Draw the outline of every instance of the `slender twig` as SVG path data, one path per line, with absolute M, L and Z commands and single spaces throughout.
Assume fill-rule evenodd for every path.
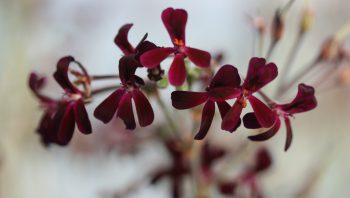
M 266 56 L 265 56 L 267 60 L 269 60 L 277 43 L 277 42 L 275 39 L 271 41 L 267 52 Z
M 114 79 L 118 79 L 119 77 L 119 75 L 91 75 L 90 78 L 92 80 L 99 80 Z
M 277 91 L 277 93 L 281 91 L 282 91 L 283 80 L 284 80 L 289 72 L 297 54 L 299 47 L 300 47 L 303 40 L 304 33 L 300 32 L 297 37 L 292 47 L 290 54 L 289 54 L 286 62 L 282 71 L 280 75 L 280 80 L 281 78 Z
M 173 120 L 167 107 L 164 102 L 161 98 L 158 92 L 154 94 L 157 102 L 165 117 L 168 123 L 172 133 L 173 134 L 179 138 L 181 137 L 179 133 L 180 132 L 177 126 Z
M 293 78 L 286 83 L 281 86 L 281 90 L 278 94 L 277 92 L 277 98 L 283 97 L 282 96 L 286 93 L 287 93 L 290 88 L 296 83 L 297 83 L 305 76 L 311 72 L 313 68 L 314 68 L 320 63 L 320 59 L 318 58 L 316 58 L 307 65 L 295 75 L 294 76 Z
M 110 86 L 97 89 L 93 90 L 92 89 L 91 95 L 94 95 L 102 93 L 108 91 L 114 90 L 120 88 L 120 86 L 112 85 L 114 86 Z

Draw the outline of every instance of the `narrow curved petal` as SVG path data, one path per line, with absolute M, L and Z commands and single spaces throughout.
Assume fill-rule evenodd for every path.
M 216 102 L 219 109 L 220 115 L 222 119 L 223 119 L 226 114 L 231 108 L 231 106 L 225 101 L 218 101 Z
M 286 139 L 285 146 L 284 150 L 287 151 L 289 149 L 292 142 L 293 136 L 292 128 L 291 126 L 290 119 L 287 117 L 284 118 L 284 119 L 286 127 Z
M 154 113 L 151 105 L 148 100 L 142 92 L 138 89 L 134 89 L 132 93 L 133 98 L 135 105 L 139 123 L 142 127 L 150 125 L 153 122 L 154 118 Z
M 241 90 L 237 88 L 229 87 L 218 87 L 216 88 L 210 89 L 209 94 L 210 99 L 214 101 L 223 101 L 239 97 L 241 94 Z
M 132 97 L 130 93 L 125 93 L 121 99 L 121 100 L 119 104 L 117 113 L 117 117 L 119 117 L 123 120 L 125 125 L 126 125 L 126 129 L 135 129 L 136 127 L 135 119 L 133 114 L 132 101 L 131 102 Z
M 144 53 L 140 56 L 140 60 L 141 64 L 147 68 L 152 68 L 156 67 L 165 59 L 171 54 L 175 51 L 174 50 L 173 48 L 157 48 L 148 51 Z
M 128 82 L 126 81 L 133 81 L 135 74 L 137 68 L 141 66 L 139 62 L 135 60 L 133 55 L 127 55 L 120 58 L 119 63 L 119 68 L 118 66 L 120 81 L 124 84 Z
M 209 53 L 205 51 L 189 47 L 186 47 L 185 49 L 185 53 L 188 57 L 195 65 L 203 68 L 211 66 L 210 65 L 211 57 L 210 53 Z
M 74 111 L 73 106 L 72 104 L 68 104 L 66 108 L 61 121 L 59 127 L 57 135 L 58 142 L 63 145 L 65 145 L 69 143 L 72 138 L 74 132 L 75 124 Z
M 270 82 L 276 78 L 278 74 L 278 70 L 277 66 L 273 63 L 270 63 L 266 65 L 266 60 L 263 58 L 257 58 L 255 57 L 250 60 L 247 75 L 243 84 L 244 89 L 251 91 L 252 93 L 256 91 L 257 91 Z
M 208 95 L 207 92 L 200 92 L 180 91 L 174 91 L 173 93 L 172 91 L 171 98 L 173 107 L 177 109 L 188 109 L 194 107 L 203 103 L 208 99 Z
M 131 28 L 134 25 L 132 24 L 125 24 L 120 28 L 118 33 L 114 40 L 115 44 L 120 48 L 122 52 L 126 55 L 130 54 L 134 52 L 134 49 L 130 43 L 129 44 L 128 37 L 128 33 Z
M 269 139 L 275 135 L 278 131 L 280 128 L 280 120 L 281 119 L 277 118 L 275 123 L 274 126 L 265 132 L 257 135 L 247 137 L 251 140 L 254 141 L 264 141 Z
M 94 115 L 96 118 L 104 123 L 106 123 L 110 122 L 114 115 L 117 110 L 119 103 L 121 99 L 125 92 L 125 89 L 119 89 L 115 91 L 110 95 L 101 103 L 98 105 L 94 111 Z
M 45 112 L 40 121 L 39 125 L 37 129 L 38 134 L 41 136 L 41 142 L 46 146 L 48 146 L 50 143 L 55 142 L 56 138 L 56 134 L 54 130 L 52 130 L 51 125 L 52 127 L 53 118 L 51 113 Z
M 241 81 L 237 68 L 232 65 L 224 65 L 217 71 L 210 84 L 210 88 L 221 87 L 223 86 L 228 87 L 238 88 L 240 85 Z
M 239 126 L 241 122 L 240 116 L 242 111 L 243 107 L 239 101 L 237 100 L 236 100 L 233 106 L 226 114 L 222 122 L 221 127 L 224 130 L 231 132 L 235 131 Z
M 187 73 L 184 61 L 184 57 L 183 54 L 179 54 L 181 53 L 177 54 L 176 55 L 172 63 L 168 72 L 168 76 L 170 84 L 175 85 L 173 86 L 178 86 L 182 85 L 185 81 L 187 76 Z
M 57 64 L 57 68 L 53 76 L 57 82 L 62 88 L 66 90 L 67 89 L 74 93 L 81 93 L 81 91 L 72 84 L 69 79 L 68 74 L 69 65 L 76 60 L 71 56 L 67 56 L 60 59 Z
M 245 127 L 245 128 L 250 129 L 255 129 L 262 128 L 262 127 L 259 123 L 256 117 L 254 112 L 250 112 L 250 113 L 245 114 L 243 118 L 243 123 Z
M 198 133 L 196 134 L 194 138 L 197 140 L 199 140 L 203 139 L 206 135 L 210 127 L 214 116 L 215 110 L 215 103 L 209 100 L 210 101 L 207 101 L 203 108 L 202 116 L 201 121 L 200 129 Z
M 163 11 L 161 16 L 163 23 L 165 26 L 173 43 L 176 44 L 174 39 L 181 40 L 185 45 L 185 30 L 188 16 L 186 11 L 182 9 L 178 9 L 168 8 Z
M 315 95 L 315 91 L 313 87 L 303 84 L 299 84 L 298 88 L 298 92 L 296 96 L 291 103 L 282 105 L 279 106 L 285 111 L 291 114 L 300 113 L 312 110 L 312 109 L 316 108 L 317 104 L 317 101 Z
M 53 100 L 46 96 L 45 96 L 40 93 L 41 89 L 45 86 L 46 82 L 46 78 L 41 76 L 40 76 L 33 72 L 32 71 L 29 77 L 28 83 L 29 87 L 34 94 L 35 94 L 37 98 L 43 102 L 49 102 Z
M 271 109 L 258 99 L 255 97 L 251 95 L 248 99 L 254 111 L 256 117 L 260 125 L 265 128 L 269 128 L 275 123 L 276 117 L 276 113 L 271 110 Z
M 81 99 L 77 101 L 76 100 L 74 107 L 75 120 L 78 128 L 79 130 L 80 131 L 85 134 L 89 134 L 93 132 L 92 131 L 91 123 L 88 116 L 84 103 L 82 99 Z

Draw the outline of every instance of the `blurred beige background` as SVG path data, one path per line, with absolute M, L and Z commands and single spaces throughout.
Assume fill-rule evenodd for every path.
M 116 71 L 117 61 L 121 54 L 114 44 L 113 39 L 121 25 L 132 22 L 134 26 L 130 33 L 130 39 L 134 44 L 148 31 L 150 40 L 154 40 L 157 44 L 166 46 L 170 44 L 160 19 L 160 14 L 163 9 L 169 6 L 184 8 L 190 13 L 187 28 L 187 44 L 213 52 L 222 51 L 227 52 L 226 63 L 234 64 L 244 72 L 252 50 L 252 32 L 245 15 L 259 13 L 270 21 L 276 8 L 287 2 L 283 0 L 215 0 L 182 0 L 177 1 L 165 0 L 107 0 L 103 1 L 85 0 L 0 0 L 0 172 L 0 196 L 6 198 L 88 198 L 105 197 L 141 175 L 140 169 L 151 169 L 152 164 L 145 163 L 164 159 L 152 146 L 145 147 L 143 157 L 121 157 L 117 154 L 104 152 L 103 146 L 84 152 L 84 148 L 71 147 L 67 148 L 54 147 L 43 149 L 34 131 L 41 114 L 37 102 L 26 86 L 29 71 L 34 70 L 50 75 L 54 71 L 57 60 L 64 55 L 71 54 L 85 64 L 90 71 L 102 74 Z M 298 116 L 293 120 L 294 140 L 292 147 L 287 153 L 283 152 L 284 129 L 267 143 L 272 150 L 275 158 L 274 168 L 261 179 L 267 197 L 297 197 L 300 188 L 310 181 L 317 180 L 309 192 L 303 194 L 309 197 L 348 197 L 350 193 L 348 183 L 350 176 L 350 102 L 350 86 L 332 90 L 318 97 L 319 107 L 314 111 Z M 303 45 L 296 65 L 301 66 L 303 62 L 310 60 L 316 55 L 322 41 L 337 30 L 350 19 L 350 0 L 314 0 L 310 1 L 315 11 L 316 20 Z M 303 4 L 303 0 L 297 0 L 287 17 L 286 36 L 276 49 L 276 53 L 271 59 L 278 64 L 282 63 L 295 36 L 293 31 L 298 22 Z M 132 194 L 131 197 L 167 197 L 167 185 L 149 187 L 144 187 Z M 224 137 L 244 141 L 247 134 L 243 130 L 235 137 L 225 134 Z M 57 86 L 51 84 L 47 92 L 54 95 L 57 91 Z M 93 136 L 83 137 L 83 141 L 93 141 Z

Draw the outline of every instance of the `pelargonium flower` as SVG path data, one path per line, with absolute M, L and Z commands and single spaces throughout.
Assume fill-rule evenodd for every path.
M 115 113 L 117 117 L 121 118 L 124 122 L 127 129 L 135 129 L 136 125 L 134 116 L 133 112 L 132 101 L 133 100 L 135 105 L 138 118 L 140 126 L 144 127 L 149 125 L 153 122 L 154 118 L 153 110 L 148 100 L 144 94 L 140 90 L 140 85 L 144 85 L 143 79 L 136 75 L 135 76 L 135 72 L 140 63 L 135 60 L 132 56 L 126 55 L 119 60 L 119 75 L 121 82 L 122 86 L 110 95 L 99 105 L 97 107 L 94 112 L 94 116 L 102 122 L 107 123 L 112 119 Z
M 241 122 L 240 116 L 243 109 L 247 104 L 247 100 L 249 101 L 255 113 L 258 123 L 263 127 L 268 128 L 272 126 L 276 121 L 276 117 L 275 113 L 270 108 L 252 94 L 258 91 L 263 87 L 276 78 L 278 74 L 278 69 L 274 63 L 270 63 L 266 64 L 266 60 L 263 58 L 258 58 L 254 57 L 250 60 L 247 74 L 243 84 L 240 87 L 237 99 L 231 109 L 227 113 L 223 119 L 221 127 L 224 130 L 230 131 L 234 130 L 238 127 Z M 238 73 L 231 77 L 232 78 L 241 80 Z
M 317 107 L 317 101 L 315 97 L 315 91 L 313 87 L 303 84 L 299 84 L 298 88 L 298 92 L 295 98 L 290 103 L 284 104 L 272 104 L 273 110 L 276 116 L 276 121 L 274 125 L 267 131 L 263 133 L 256 135 L 247 137 L 251 140 L 256 141 L 263 141 L 268 139 L 274 136 L 278 132 L 280 128 L 281 120 L 279 119 L 283 119 L 285 123 L 287 132 L 285 146 L 285 151 L 287 151 L 290 146 L 292 142 L 292 129 L 289 117 L 293 117 L 293 114 L 307 112 Z M 257 119 L 256 114 L 253 113 L 249 113 L 244 116 L 243 121 L 246 128 L 255 129 L 261 127 Z
M 205 92 L 179 91 L 175 91 L 171 93 L 172 105 L 177 109 L 188 109 L 199 105 L 205 103 L 203 109 L 200 128 L 198 133 L 196 134 L 195 139 L 199 140 L 205 137 L 211 125 L 214 116 L 215 110 L 215 102 L 219 109 L 222 119 L 231 107 L 225 100 L 226 100 L 238 97 L 240 93 L 239 84 L 240 86 L 240 80 L 237 69 L 231 65 L 225 65 L 220 68 L 211 81 Z
M 161 168 L 154 172 L 151 178 L 151 184 L 155 184 L 159 182 L 163 178 L 167 177 L 170 179 L 172 187 L 172 197 L 181 197 L 183 188 L 182 184 L 185 176 L 192 174 L 191 170 L 191 166 L 190 159 L 188 155 L 188 148 L 184 147 L 179 144 L 177 140 L 173 139 L 169 139 L 164 142 L 165 146 L 171 157 L 172 161 L 171 165 L 167 167 Z M 201 175 L 207 181 L 214 179 L 212 171 L 212 167 L 215 162 L 220 159 L 226 154 L 225 150 L 220 147 L 211 145 L 207 141 L 201 149 L 200 155 L 200 159 Z
M 144 53 L 150 50 L 159 48 L 152 42 L 146 40 L 147 38 L 147 34 L 144 36 L 136 47 L 133 47 L 130 43 L 128 39 L 128 35 L 129 31 L 133 25 L 134 24 L 125 24 L 120 28 L 118 33 L 114 40 L 115 44 L 119 47 L 124 54 L 125 55 L 129 55 L 133 57 L 136 61 L 140 62 L 140 56 Z M 161 69 L 160 64 L 159 64 L 154 67 L 150 68 L 147 69 L 149 79 L 152 81 L 157 81 L 161 79 L 161 77 L 164 73 L 165 72 Z M 142 67 L 142 64 L 139 64 L 139 67 Z
M 68 71 L 70 63 L 75 62 L 74 57 L 68 56 L 60 59 L 57 65 L 57 69 L 54 74 L 54 78 L 65 91 L 64 95 L 61 100 L 55 100 L 45 96 L 40 93 L 40 90 L 44 85 L 45 80 L 34 73 L 30 74 L 29 85 L 35 95 L 39 98 L 41 105 L 45 108 L 45 112 L 40 122 L 38 129 L 38 133 L 42 136 L 42 140 L 45 145 L 52 143 L 56 143 L 61 145 L 65 145 L 69 143 L 73 135 L 75 127 L 75 123 L 77 124 L 79 131 L 85 134 L 89 134 L 92 132 L 91 125 L 87 112 L 84 105 L 85 93 L 81 91 L 71 83 L 68 77 Z
M 173 53 L 175 56 L 169 70 L 168 75 L 169 81 L 172 85 L 179 86 L 183 84 L 185 80 L 187 75 L 184 60 L 187 57 L 196 65 L 200 67 L 209 67 L 210 63 L 211 56 L 208 52 L 193 48 L 187 46 L 185 39 L 185 29 L 187 21 L 188 16 L 186 10 L 180 9 L 166 8 L 162 13 L 161 17 L 164 24 L 169 34 L 174 47 L 159 48 L 148 51 L 141 55 L 140 60 L 143 65 L 148 68 L 153 68 L 160 64 L 160 63 Z
M 255 161 L 253 165 L 246 168 L 239 176 L 234 178 L 235 179 L 219 182 L 218 187 L 220 192 L 225 195 L 234 196 L 236 193 L 237 187 L 244 186 L 248 187 L 250 189 L 250 193 L 251 193 L 256 196 L 248 196 L 251 197 L 262 197 L 260 192 L 258 183 L 257 182 L 257 175 L 262 172 L 266 171 L 272 164 L 272 158 L 269 151 L 265 148 L 260 148 L 257 152 L 255 156 Z

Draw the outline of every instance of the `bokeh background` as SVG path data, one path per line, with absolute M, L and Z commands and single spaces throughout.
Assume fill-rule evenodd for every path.
M 45 149 L 40 143 L 35 131 L 41 112 L 35 99 L 27 87 L 28 73 L 33 70 L 43 74 L 51 75 L 59 58 L 69 54 L 81 61 L 91 72 L 103 74 L 117 71 L 117 61 L 122 54 L 112 41 L 121 25 L 128 23 L 135 23 L 129 36 L 132 43 L 137 43 L 144 33 L 148 32 L 150 40 L 167 47 L 171 43 L 160 19 L 160 12 L 169 6 L 186 9 L 190 15 L 187 27 L 187 44 L 215 53 L 223 51 L 225 55 L 225 63 L 235 64 L 243 75 L 252 52 L 253 32 L 247 16 L 261 14 L 270 24 L 275 10 L 285 4 L 286 0 L 185 0 L 106 0 L 102 1 L 90 0 L 0 0 L 0 196 L 6 198 L 89 198 L 110 197 L 129 183 L 143 177 L 144 173 L 167 160 L 161 152 L 152 144 L 143 146 L 137 155 L 125 156 L 116 151 L 115 146 L 118 142 L 113 135 L 114 130 L 123 130 L 110 126 L 105 126 L 94 120 L 94 134 L 84 137 L 76 134 L 71 145 L 65 148 L 55 146 Z M 294 140 L 292 147 L 286 154 L 283 150 L 284 138 L 284 128 L 273 138 L 266 143 L 273 153 L 274 159 L 274 167 L 260 178 L 266 197 L 297 197 L 301 194 L 305 197 L 348 197 L 350 193 L 348 183 L 350 176 L 350 86 L 331 89 L 318 95 L 319 106 L 316 110 L 298 116 L 293 120 Z M 324 39 L 336 32 L 339 28 L 350 20 L 350 0 L 311 0 L 310 3 L 315 13 L 315 23 L 305 38 L 292 71 L 297 71 L 303 64 L 316 56 Z M 286 18 L 286 34 L 270 60 L 282 65 L 293 41 L 304 3 L 302 0 L 296 0 Z M 168 197 L 168 185 L 164 184 L 155 186 L 143 185 L 132 193 L 129 197 Z M 211 136 L 223 136 L 226 144 L 235 144 L 239 141 L 246 141 L 247 132 L 243 130 L 234 135 L 221 133 L 218 125 L 213 127 Z M 59 94 L 58 88 L 49 77 L 49 88 L 44 91 L 52 95 Z M 303 186 L 311 184 L 307 193 L 300 192 Z M 273 84 L 266 92 L 274 90 Z M 94 110 L 95 102 L 89 110 Z M 162 119 L 156 117 L 156 123 Z

